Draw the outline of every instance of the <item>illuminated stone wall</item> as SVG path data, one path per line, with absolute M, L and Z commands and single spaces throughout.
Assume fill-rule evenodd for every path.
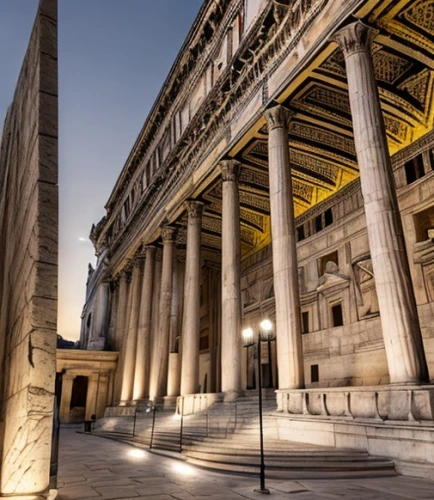
M 58 223 L 58 132 L 57 75 L 57 0 L 40 0 L 39 8 L 17 85 L 13 101 L 8 111 L 3 130 L 0 157 L 0 382 L 2 433 L 2 459 L 0 496 L 44 495 L 48 490 L 54 395 L 57 306 Z

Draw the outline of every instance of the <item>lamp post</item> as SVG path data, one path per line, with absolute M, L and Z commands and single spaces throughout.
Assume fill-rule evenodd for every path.
M 264 319 L 259 326 L 259 333 L 256 341 L 254 338 L 254 333 L 252 328 L 247 328 L 243 330 L 242 334 L 244 342 L 244 347 L 248 349 L 250 347 L 256 344 L 257 348 L 258 372 L 259 415 L 260 447 L 260 488 L 253 491 L 265 494 L 269 494 L 271 492 L 265 486 L 265 466 L 264 451 L 263 428 L 262 401 L 262 377 L 261 344 L 263 341 L 270 342 L 271 340 L 273 326 L 270 320 Z

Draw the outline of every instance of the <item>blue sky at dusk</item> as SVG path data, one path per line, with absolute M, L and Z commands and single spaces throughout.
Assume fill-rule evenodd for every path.
M 59 333 L 68 339 L 78 339 L 81 311 L 84 301 L 88 261 L 94 262 L 93 247 L 87 239 L 92 223 L 99 221 L 105 213 L 104 206 L 132 146 L 191 26 L 202 4 L 201 0 L 59 0 L 59 186 L 60 192 Z M 0 0 L 0 112 L 1 130 L 7 108 L 11 101 L 38 4 L 38 0 Z

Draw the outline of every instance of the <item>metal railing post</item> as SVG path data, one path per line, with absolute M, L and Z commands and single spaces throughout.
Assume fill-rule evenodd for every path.
M 136 421 L 137 411 L 137 407 L 135 407 L 134 411 L 133 422 L 133 426 L 132 435 L 133 439 L 135 437 Z
M 153 413 L 152 418 L 152 422 L 151 435 L 150 444 L 149 448 L 152 449 L 153 445 L 154 434 L 155 424 L 155 419 L 156 407 L 157 406 L 153 405 L 152 410 Z
M 183 437 L 183 427 L 184 409 L 184 397 L 182 397 L 182 407 L 181 414 L 180 433 L 180 437 L 179 452 L 182 453 Z

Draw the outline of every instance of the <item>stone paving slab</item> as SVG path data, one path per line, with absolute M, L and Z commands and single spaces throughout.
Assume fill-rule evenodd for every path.
M 76 428 L 61 428 L 58 490 L 58 500 L 217 500 L 264 499 L 263 495 L 254 491 L 259 485 L 259 478 L 222 474 L 197 468 L 184 462 L 138 449 L 129 445 L 89 435 L 76 433 Z M 417 478 L 398 476 L 397 477 L 356 479 L 286 480 L 271 480 L 266 482 L 273 500 L 345 500 L 349 499 L 366 500 L 434 500 L 434 482 Z

